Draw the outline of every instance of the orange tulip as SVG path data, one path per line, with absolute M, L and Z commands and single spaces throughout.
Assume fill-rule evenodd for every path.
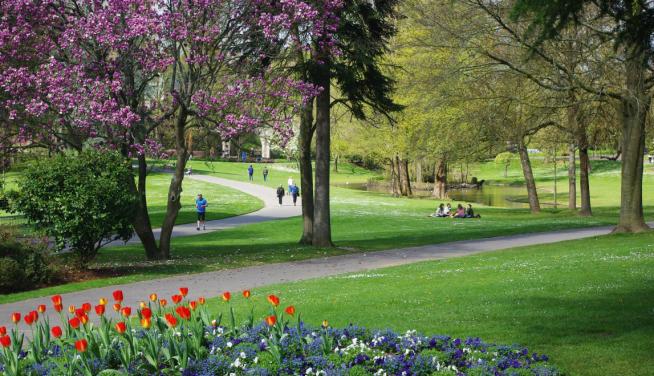
M 19 323 L 21 318 L 21 314 L 17 312 L 16 312 L 11 315 L 12 321 L 15 324 Z
M 231 293 L 227 291 L 223 293 L 222 296 L 223 301 L 228 302 L 230 301 L 231 297 Z
M 69 313 L 74 314 L 76 309 L 77 308 L 73 305 L 70 305 L 68 308 Z
M 277 321 L 277 317 L 274 315 L 270 315 L 265 318 L 265 322 L 270 326 L 274 326 L 275 325 Z
M 115 303 L 113 306 L 114 311 L 118 312 L 119 311 L 121 310 L 121 304 L 119 303 Z
M 242 293 L 242 294 L 247 300 L 251 295 L 251 291 L 249 290 L 244 290 Z
M 121 303 L 124 299 L 123 293 L 122 290 L 117 290 L 113 292 L 113 297 L 116 302 Z
M 61 337 L 63 333 L 61 327 L 57 326 L 55 326 L 51 328 L 51 332 L 52 336 L 56 338 L 60 338 Z
M 115 324 L 115 327 L 116 331 L 120 334 L 124 334 L 125 333 L 127 328 L 126 327 L 126 323 L 124 322 L 119 322 Z
M 189 308 L 192 310 L 196 310 L 197 306 L 197 302 L 196 301 L 193 301 L 189 302 Z
M 294 306 L 288 306 L 287 308 L 286 306 L 285 313 L 286 313 L 291 316 L 295 316 L 294 315 L 296 311 Z
M 0 337 L 0 344 L 5 348 L 11 346 L 11 339 L 9 336 L 5 335 L 5 336 Z
M 179 289 L 180 295 L 183 295 L 181 296 L 186 297 L 188 293 L 189 289 L 186 287 L 180 287 Z
M 37 307 L 37 311 L 40 313 L 44 313 L 46 310 L 46 305 L 42 304 Z
M 142 318 L 141 321 L 141 326 L 145 329 L 149 329 L 151 326 L 151 321 L 150 319 Z
M 62 299 L 63 298 L 59 295 L 55 295 L 51 297 L 51 301 L 52 300 L 54 306 L 61 305 L 63 304 Z
M 204 305 L 206 303 L 206 299 L 204 297 L 200 297 L 198 298 L 198 302 L 200 305 Z
M 70 326 L 74 329 L 78 329 L 81 323 L 79 318 L 75 317 L 68 321 Z
M 81 323 L 85 325 L 86 324 L 88 323 L 89 319 L 88 315 L 85 312 L 83 315 L 79 316 L 79 319 Z
M 146 307 L 147 308 L 143 308 L 140 313 L 141 313 L 141 317 L 150 320 L 152 316 L 152 312 L 151 309 Z
M 159 303 L 161 306 L 162 307 L 168 306 L 167 305 L 167 300 L 165 299 L 161 299 L 159 302 Z
M 98 316 L 103 316 L 105 312 L 105 305 L 102 305 L 100 304 L 95 306 L 95 311 Z
M 155 293 L 151 293 L 149 297 L 150 301 L 155 302 L 157 301 L 157 294 Z
M 171 297 L 172 301 L 176 304 L 178 304 L 183 300 L 183 296 L 181 295 L 174 295 Z
M 139 308 L 143 309 L 143 308 L 147 307 L 147 305 L 144 301 L 140 301 L 139 304 Z
M 275 307 L 276 307 L 280 304 L 280 300 L 277 296 L 273 295 L 269 295 L 267 298 L 268 301 Z
M 129 317 L 131 314 L 131 307 L 123 307 L 121 310 L 121 315 L 125 317 Z
M 173 328 L 177 326 L 177 321 L 176 317 L 172 314 L 171 313 L 167 313 L 165 316 L 165 320 L 167 321 L 168 325 L 168 326 Z
M 86 339 L 81 339 L 75 342 L 75 347 L 77 351 L 81 353 L 85 352 L 88 348 L 88 343 Z

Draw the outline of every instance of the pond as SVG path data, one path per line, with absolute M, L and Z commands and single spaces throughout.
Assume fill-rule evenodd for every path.
M 462 201 L 497 207 L 510 208 L 528 208 L 526 187 L 523 186 L 507 185 L 497 185 L 485 184 L 480 189 L 472 188 L 464 188 L 450 189 L 448 193 L 451 201 Z M 372 181 L 367 183 L 345 184 L 337 184 L 338 187 L 382 193 L 388 193 L 390 190 L 389 183 L 382 181 Z M 427 186 L 420 188 L 412 187 L 414 196 L 421 198 L 431 198 L 431 187 Z M 552 203 L 541 201 L 541 206 L 545 207 L 553 205 Z M 559 204 L 561 204 L 560 200 L 565 198 L 559 197 Z M 546 193 L 539 190 L 540 194 Z

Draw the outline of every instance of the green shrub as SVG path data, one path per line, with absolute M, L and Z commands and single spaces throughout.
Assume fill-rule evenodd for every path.
M 45 246 L 24 242 L 16 241 L 12 236 L 10 231 L 6 229 L 0 229 L 0 265 L 2 265 L 2 273 L 0 273 L 0 293 L 4 293 L 3 294 L 32 289 L 49 282 L 52 276 L 52 272 L 49 266 L 48 254 Z
M 14 212 L 22 212 L 34 226 L 55 240 L 55 250 L 69 249 L 75 253 L 83 266 L 93 259 L 101 247 L 110 241 L 120 239 L 127 241 L 132 235 L 131 220 L 134 214 L 136 199 L 133 193 L 129 191 L 127 181 L 133 178 L 129 162 L 116 153 L 89 150 L 76 155 L 60 155 L 51 159 L 44 159 L 27 167 L 18 183 L 18 190 L 10 201 Z

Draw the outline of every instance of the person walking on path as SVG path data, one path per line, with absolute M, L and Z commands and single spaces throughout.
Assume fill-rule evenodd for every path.
M 207 200 L 203 198 L 202 194 L 198 194 L 198 195 L 195 201 L 197 214 L 197 231 L 200 231 L 200 227 L 202 224 L 203 230 L 206 230 L 205 222 L 206 218 L 206 214 Z
M 293 177 L 289 177 L 287 184 L 288 186 L 288 193 L 290 196 L 291 192 L 291 188 L 294 184 L 294 182 L 292 178 Z
M 253 181 L 253 178 L 254 170 L 252 165 L 249 165 L 248 170 L 249 181 Z
M 298 195 L 299 197 L 299 189 L 297 185 L 293 184 L 290 191 L 291 191 L 292 201 L 293 199 L 293 205 L 296 206 Z
M 277 190 L 276 192 L 279 202 L 280 207 L 282 204 L 283 198 L 285 194 L 285 192 L 282 186 L 283 185 L 280 185 Z
M 268 167 L 264 167 L 263 172 L 263 179 L 265 183 L 267 181 L 267 177 L 269 172 L 267 168 Z

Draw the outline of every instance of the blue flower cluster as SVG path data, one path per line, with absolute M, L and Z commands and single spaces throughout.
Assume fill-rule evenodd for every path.
M 246 375 L 266 376 L 271 375 L 355 376 L 372 375 L 422 375 L 455 376 L 462 375 L 485 376 L 522 375 L 551 376 L 561 375 L 560 370 L 548 363 L 548 356 L 528 352 L 526 348 L 515 346 L 503 346 L 486 343 L 478 338 L 459 339 L 446 336 L 424 336 L 412 330 L 402 334 L 390 330 L 372 331 L 356 326 L 349 326 L 343 329 L 325 328 L 312 328 L 300 323 L 295 327 L 286 327 L 280 337 L 276 338 L 269 335 L 269 331 L 265 324 L 232 332 L 220 327 L 208 329 L 207 338 L 212 338 L 207 343 L 208 355 L 205 359 L 193 360 L 183 372 L 183 376 Z

